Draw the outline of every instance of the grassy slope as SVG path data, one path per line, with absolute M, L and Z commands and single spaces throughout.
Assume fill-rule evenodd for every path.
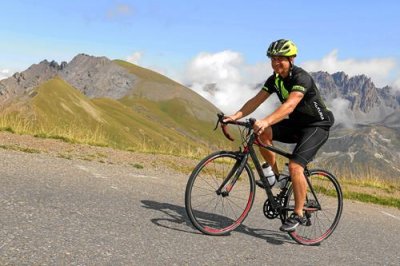
M 185 149 L 191 147 L 198 147 L 199 143 L 193 138 L 188 137 L 184 129 L 179 131 L 175 130 L 179 125 L 179 123 L 174 123 L 174 119 L 168 118 L 175 108 L 178 112 L 183 109 L 181 105 L 172 103 L 162 102 L 158 106 L 151 102 L 144 100 L 137 100 L 142 106 L 146 106 L 148 110 L 155 112 L 154 116 L 169 123 L 160 124 L 156 119 L 149 119 L 145 113 L 139 113 L 130 108 L 118 101 L 111 99 L 89 99 L 59 78 L 55 78 L 38 87 L 37 94 L 34 98 L 32 103 L 36 114 L 36 118 L 41 131 L 51 134 L 62 135 L 63 130 L 72 129 L 76 132 L 80 132 L 82 136 L 97 131 L 101 136 L 101 142 L 110 146 L 124 149 L 157 150 L 159 147 L 163 151 Z M 188 132 L 194 130 L 189 128 Z M 57 132 L 53 129 L 59 129 Z
M 119 100 L 101 98 L 97 99 L 90 99 L 58 77 L 52 79 L 37 87 L 31 97 L 25 97 L 23 102 L 17 101 L 13 108 L 16 112 L 11 116 L 3 114 L 0 118 L 0 128 L 19 133 L 59 138 L 69 141 L 109 146 L 121 149 L 129 149 L 156 152 L 166 152 L 180 154 L 203 154 L 211 148 L 215 151 L 215 146 L 227 146 L 228 142 L 224 139 L 221 133 L 212 131 L 216 120 L 217 108 L 200 96 L 189 89 L 166 77 L 157 73 L 120 60 L 114 60 L 115 63 L 125 68 L 138 78 L 136 83 L 130 94 Z
M 214 146 L 224 142 L 220 133 L 211 131 L 215 122 L 200 120 L 191 113 L 186 99 L 177 97 L 155 101 L 134 94 L 124 98 L 119 101 L 105 98 L 95 99 L 90 99 L 61 79 L 57 77 L 41 85 L 35 89 L 35 96 L 27 100 L 23 105 L 30 107 L 7 121 L 3 120 L 0 125 L 14 132 L 63 139 L 68 141 L 109 146 L 121 149 L 128 149 L 155 152 L 193 155 L 206 153 L 210 146 Z M 182 86 L 162 76 L 142 69 L 139 73 L 141 87 L 137 90 L 152 90 L 150 84 L 155 84 L 167 87 L 172 91 L 176 91 L 170 86 Z M 214 115 L 217 109 L 211 111 Z
M 125 68 L 140 79 L 132 94 L 120 99 L 120 102 L 129 107 L 137 113 L 140 113 L 166 127 L 173 128 L 181 133 L 187 138 L 199 143 L 205 143 L 213 145 L 219 145 L 225 142 L 221 136 L 220 132 L 213 132 L 212 130 L 215 125 L 216 119 L 216 114 L 220 111 L 199 95 L 166 77 L 150 70 L 119 60 L 115 60 L 114 62 Z

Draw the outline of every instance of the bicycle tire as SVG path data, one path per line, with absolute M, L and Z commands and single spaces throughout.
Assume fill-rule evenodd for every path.
M 240 175 L 239 178 L 227 196 L 217 195 L 216 191 L 229 173 L 236 173 L 239 167 L 239 163 L 243 158 L 236 152 L 221 151 L 213 153 L 206 157 L 195 167 L 188 180 L 185 195 L 185 206 L 187 214 L 194 227 L 203 233 L 209 235 L 223 235 L 227 234 L 239 226 L 247 216 L 253 204 L 255 195 L 255 186 L 254 175 L 247 162 Z M 225 187 L 229 186 L 229 181 Z
M 309 170 L 309 178 L 319 203 L 321 207 L 319 211 L 316 207 L 316 201 L 308 186 L 307 191 L 307 196 L 304 208 L 304 214 L 307 218 L 307 223 L 304 225 L 299 225 L 294 232 L 289 232 L 290 237 L 298 243 L 305 245 L 316 245 L 329 237 L 338 225 L 343 209 L 343 197 L 340 185 L 334 175 L 322 169 Z M 287 217 L 293 212 L 294 206 L 294 199 L 292 183 L 288 189 L 285 206 L 286 211 L 284 216 Z

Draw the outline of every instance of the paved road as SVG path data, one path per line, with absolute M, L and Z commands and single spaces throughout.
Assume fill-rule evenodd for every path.
M 191 226 L 186 217 L 183 202 L 186 177 L 182 175 L 167 176 L 151 169 L 136 169 L 132 167 L 62 159 L 40 154 L 31 154 L 0 150 L 0 265 L 189 265 L 246 265 L 270 265 L 279 263 L 285 265 L 400 265 L 400 210 L 346 201 L 342 220 L 334 234 L 319 246 L 309 247 L 299 245 L 278 230 L 279 222 L 266 220 L 262 213 L 263 194 L 259 192 L 252 211 L 242 227 L 225 237 L 211 237 L 200 234 Z

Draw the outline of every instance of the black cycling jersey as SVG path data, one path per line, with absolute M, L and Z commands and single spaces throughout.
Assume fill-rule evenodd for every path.
M 296 107 L 294 111 L 289 115 L 289 119 L 296 125 L 301 126 L 318 126 L 328 128 L 332 126 L 334 122 L 334 118 L 332 112 L 328 110 L 321 97 L 318 89 L 311 75 L 301 68 L 296 66 L 293 66 L 288 77 L 284 78 L 275 73 L 268 78 L 262 89 L 268 92 L 269 94 L 276 93 L 282 103 L 286 101 L 292 91 L 298 91 L 305 94 L 303 98 Z

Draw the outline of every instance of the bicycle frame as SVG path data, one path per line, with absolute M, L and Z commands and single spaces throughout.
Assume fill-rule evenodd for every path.
M 271 204 L 272 208 L 276 209 L 280 211 L 282 209 L 282 205 L 277 201 L 272 191 L 272 187 L 269 183 L 266 176 L 265 176 L 260 162 L 258 158 L 253 144 L 254 144 L 265 149 L 272 151 L 281 155 L 289 159 L 291 154 L 290 154 L 275 147 L 269 145 L 265 145 L 258 140 L 258 137 L 257 139 L 253 133 L 250 137 L 249 141 L 247 143 L 247 148 L 249 152 L 251 158 L 254 164 L 258 174 L 264 186 L 265 191 L 269 200 Z
M 268 179 L 264 174 L 259 155 L 256 147 L 270 151 L 290 160 L 293 155 L 271 145 L 265 145 L 254 132 L 255 119 L 249 119 L 245 121 L 233 121 L 228 119 L 224 122 L 224 114 L 218 114 L 219 119 L 215 128 L 216 130 L 221 122 L 222 131 L 228 139 L 233 140 L 226 129 L 228 124 L 240 126 L 241 141 L 240 148 L 236 151 L 227 151 L 223 150 L 211 153 L 199 162 L 190 175 L 185 192 L 185 209 L 192 224 L 201 232 L 208 235 L 225 235 L 240 226 L 250 211 L 254 202 L 256 189 L 255 178 L 258 173 L 262 185 L 257 180 L 257 185 L 264 188 L 267 195 L 263 207 L 263 212 L 266 218 L 271 219 L 279 218 L 283 224 L 293 213 L 296 205 L 294 188 L 290 178 L 286 184 L 277 192 L 275 188 L 269 185 Z M 334 175 L 323 169 L 309 169 L 305 168 L 304 173 L 307 184 L 307 189 L 305 203 L 303 207 L 303 215 L 307 220 L 293 231 L 288 232 L 291 238 L 302 245 L 316 245 L 331 235 L 338 223 L 343 209 L 343 195 L 339 183 Z M 320 202 L 325 205 L 321 208 Z M 249 164 L 250 159 L 253 163 Z
M 274 209 L 281 210 L 282 206 L 278 203 L 272 191 L 272 186 L 270 186 L 266 176 L 264 175 L 262 167 L 255 150 L 253 145 L 269 150 L 289 159 L 291 158 L 291 154 L 276 147 L 270 145 L 266 145 L 261 142 L 258 137 L 254 134 L 253 127 L 255 119 L 250 119 L 249 122 L 240 122 L 236 121 L 231 123 L 246 127 L 248 131 L 246 135 L 250 137 L 245 144 L 243 151 L 241 153 L 244 157 L 240 162 L 239 168 L 234 167 L 233 169 L 237 169 L 234 177 L 231 182 L 223 193 L 222 190 L 230 179 L 234 173 L 230 172 L 216 192 L 218 195 L 227 196 L 238 179 L 240 174 L 243 170 L 248 160 L 249 156 L 252 160 L 254 164 L 258 174 L 264 186 L 264 188 L 271 205 Z M 309 179 L 306 173 L 305 176 L 306 180 L 312 194 L 317 203 L 316 209 L 321 211 L 321 206 L 319 202 L 315 192 Z M 224 122 L 222 122 L 223 114 L 218 115 L 219 118 L 216 129 L 218 127 L 218 123 L 221 123 L 222 129 L 225 136 L 229 139 L 233 141 L 233 139 L 227 131 Z M 304 171 L 307 173 L 308 171 L 307 166 Z
M 260 142 L 259 138 L 255 138 L 254 144 L 265 149 L 269 150 L 289 159 L 290 159 L 292 154 L 284 151 L 275 147 L 270 145 L 266 145 Z M 321 206 L 315 192 L 313 187 L 308 177 L 308 172 L 307 165 L 304 170 L 305 174 L 304 175 L 309 188 L 313 196 L 317 203 L 317 209 L 321 211 Z M 253 148 L 254 155 L 259 164 L 258 158 L 255 153 L 254 150 L 253 145 L 251 145 L 252 150 Z M 277 201 L 270 201 L 274 204 Z M 257 168 L 258 174 L 260 174 L 259 170 Z M 252 155 L 252 157 L 254 163 L 254 158 Z M 263 185 L 267 188 L 269 186 L 265 186 L 265 184 Z M 272 206 L 275 208 L 275 206 L 273 205 Z M 263 173 L 262 168 L 261 171 Z M 269 190 L 271 190 L 270 187 Z M 254 138 L 254 133 L 253 136 Z

